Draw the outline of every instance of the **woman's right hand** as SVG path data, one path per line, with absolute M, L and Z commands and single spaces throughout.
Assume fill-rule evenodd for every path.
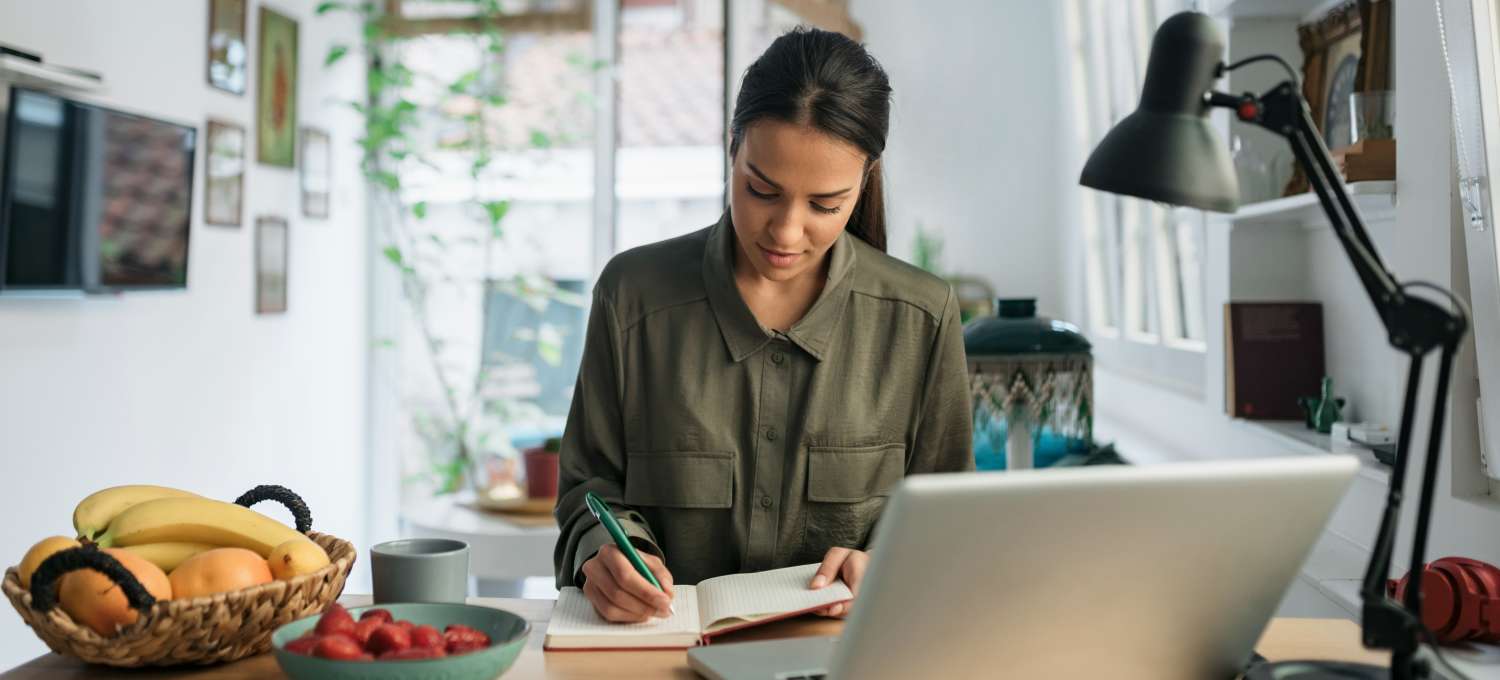
M 660 559 L 649 553 L 641 552 L 640 556 L 662 586 L 660 591 L 638 573 L 620 549 L 612 543 L 607 543 L 581 567 L 581 571 L 585 578 L 583 592 L 598 614 L 607 621 L 618 623 L 634 623 L 643 622 L 654 616 L 666 618 L 671 615 L 669 608 L 672 602 L 673 584 L 672 576 Z

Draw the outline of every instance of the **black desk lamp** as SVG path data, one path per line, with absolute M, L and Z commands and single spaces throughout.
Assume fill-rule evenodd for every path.
M 1139 108 L 1110 130 L 1088 159 L 1080 180 L 1084 186 L 1150 200 L 1220 212 L 1234 212 L 1239 202 L 1234 170 L 1228 154 L 1206 119 L 1211 107 L 1232 108 L 1239 120 L 1265 128 L 1286 138 L 1383 323 L 1392 346 L 1411 357 L 1397 447 L 1384 513 L 1362 586 L 1362 640 L 1365 647 L 1392 650 L 1390 670 L 1366 665 L 1320 662 L 1286 662 L 1259 666 L 1250 672 L 1251 678 L 1428 678 L 1430 667 L 1415 656 L 1423 637 L 1433 639 L 1421 622 L 1421 574 L 1454 353 L 1469 325 L 1463 305 L 1448 291 L 1426 283 L 1401 283 L 1384 267 L 1347 193 L 1300 94 L 1297 74 L 1285 61 L 1273 55 L 1254 56 L 1226 66 L 1221 60 L 1225 45 L 1209 16 L 1185 11 L 1168 19 L 1155 34 Z M 1403 490 L 1404 475 L 1423 358 L 1439 348 L 1441 357 L 1411 559 L 1411 584 L 1406 588 L 1404 607 L 1385 594 Z M 1213 83 L 1226 72 L 1256 61 L 1276 61 L 1287 70 L 1290 78 L 1259 97 L 1251 94 L 1236 96 L 1213 91 Z M 1454 312 L 1411 294 L 1411 288 L 1424 288 L 1447 299 Z

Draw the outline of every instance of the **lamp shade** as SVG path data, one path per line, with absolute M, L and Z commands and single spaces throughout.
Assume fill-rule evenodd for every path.
M 1181 12 L 1163 23 L 1154 37 L 1139 108 L 1114 126 L 1092 152 L 1082 172 L 1080 184 L 1096 189 L 1171 204 L 1221 212 L 1234 212 L 1240 200 L 1232 160 L 1208 122 L 1209 106 L 1205 98 L 1217 77 L 1225 44 L 1211 18 L 1197 12 Z

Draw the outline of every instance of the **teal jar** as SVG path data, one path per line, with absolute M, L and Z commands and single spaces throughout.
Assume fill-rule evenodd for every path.
M 1092 443 L 1092 369 L 1091 344 L 1074 325 L 1037 316 L 1035 298 L 1000 298 L 996 316 L 976 318 L 964 326 L 964 339 L 970 378 L 976 467 L 984 471 L 1049 467 L 1069 454 L 1086 454 Z

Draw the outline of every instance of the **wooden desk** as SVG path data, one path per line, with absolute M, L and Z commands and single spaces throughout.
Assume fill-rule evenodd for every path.
M 604 677 L 623 678 L 696 680 L 697 676 L 688 668 L 684 651 L 569 652 L 543 652 L 542 643 L 554 601 L 548 600 L 473 598 L 471 602 L 505 609 L 524 616 L 534 629 L 526 648 L 513 668 L 504 677 L 508 680 L 567 680 Z M 1273 619 L 1256 648 L 1269 659 L 1312 658 L 1386 664 L 1387 655 L 1370 652 L 1360 647 L 1358 627 L 1346 619 Z M 0 675 L 0 680 L 51 680 L 73 678 L 96 680 L 167 678 L 199 680 L 252 680 L 284 678 L 271 655 L 250 658 L 233 664 L 208 668 L 164 671 L 125 671 L 99 666 L 91 666 L 51 653 Z M 835 635 L 843 628 L 840 621 L 805 617 L 726 635 L 722 641 L 741 641 L 810 635 Z M 366 595 L 341 598 L 349 606 L 362 606 L 370 601 Z

